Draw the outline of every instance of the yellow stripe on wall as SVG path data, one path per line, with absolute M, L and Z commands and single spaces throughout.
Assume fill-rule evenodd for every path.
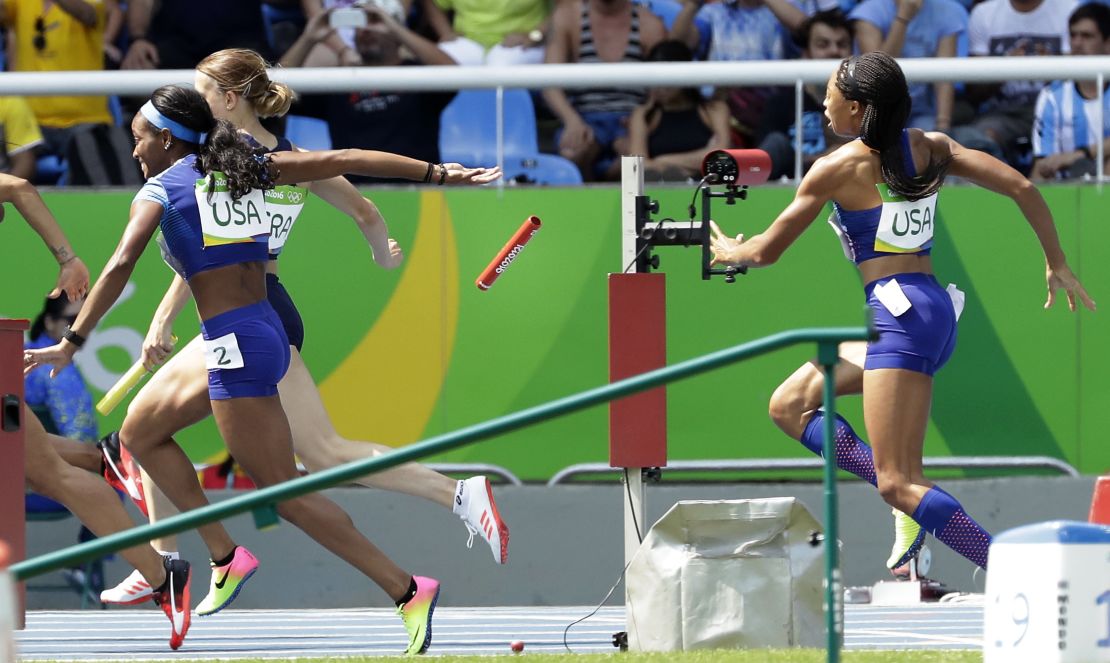
M 442 192 L 421 192 L 418 228 L 412 246 L 401 246 L 405 253 L 401 279 L 377 321 L 342 364 L 319 387 L 336 429 L 347 438 L 369 440 L 397 447 L 420 439 L 438 399 L 450 361 L 458 322 L 459 296 L 458 260 L 452 222 Z

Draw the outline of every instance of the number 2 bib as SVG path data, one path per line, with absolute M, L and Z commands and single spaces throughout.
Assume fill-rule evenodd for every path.
M 931 247 L 935 227 L 937 200 L 937 193 L 915 201 L 911 201 L 891 191 L 888 186 L 881 184 L 877 186 L 883 202 L 881 214 L 875 237 L 874 251 L 886 253 L 914 253 L 920 250 Z
M 211 370 L 225 370 L 243 368 L 245 364 L 235 334 L 230 333 L 215 339 L 205 339 L 205 353 L 206 369 Z
M 252 242 L 257 235 L 270 235 L 270 230 L 264 193 L 260 190 L 253 190 L 236 200 L 231 197 L 225 174 L 218 172 L 213 172 L 209 177 L 196 180 L 195 193 L 205 247 L 237 243 Z

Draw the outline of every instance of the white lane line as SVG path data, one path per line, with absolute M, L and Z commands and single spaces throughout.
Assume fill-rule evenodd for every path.
M 981 646 L 981 638 L 963 637 L 936 635 L 926 635 L 910 632 L 901 632 L 900 635 L 905 638 L 911 638 L 917 640 L 916 644 L 926 641 L 932 641 L 938 644 L 944 643 Z M 858 630 L 854 634 L 875 637 L 887 637 L 891 635 L 890 631 L 872 630 Z

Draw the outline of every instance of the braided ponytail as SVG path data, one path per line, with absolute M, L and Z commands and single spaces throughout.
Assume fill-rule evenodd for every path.
M 910 200 L 925 198 L 937 192 L 944 181 L 951 158 L 936 161 L 931 158 L 920 174 L 910 175 L 906 165 L 912 162 L 914 156 L 905 149 L 902 135 L 911 110 L 911 102 L 904 74 L 895 60 L 884 53 L 877 51 L 845 59 L 838 70 L 836 85 L 847 100 L 858 102 L 864 106 L 859 136 L 864 144 L 879 153 L 882 177 L 892 191 Z

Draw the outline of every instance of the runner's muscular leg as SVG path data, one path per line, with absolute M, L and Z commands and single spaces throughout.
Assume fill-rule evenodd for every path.
M 923 477 L 922 464 L 923 446 L 932 400 L 933 378 L 922 373 L 901 369 L 879 369 L 864 371 L 864 416 L 866 428 L 872 446 L 879 490 L 886 502 L 906 514 L 912 514 L 932 484 Z
M 294 449 L 310 471 L 319 471 L 349 462 L 379 456 L 394 449 L 378 443 L 349 440 L 340 436 L 335 430 L 322 401 L 317 387 L 302 358 L 295 348 L 291 348 L 291 359 L 289 369 L 278 386 L 293 437 Z M 356 481 L 363 485 L 424 498 L 447 508 L 452 507 L 457 481 L 416 463 L 407 463 L 390 469 L 360 478 Z
M 287 419 L 278 396 L 237 398 L 213 401 L 212 407 L 218 425 L 231 453 L 260 488 L 270 486 L 298 477 L 293 458 L 292 439 Z M 295 525 L 324 547 L 366 575 L 396 600 L 404 596 L 408 589 L 411 576 L 396 565 L 358 531 L 347 513 L 321 493 L 313 493 L 280 503 L 277 508 L 282 517 Z
M 154 485 L 161 489 L 177 509 L 185 511 L 207 505 L 208 501 L 197 479 L 191 462 L 172 436 L 184 428 L 205 419 L 211 412 L 208 396 L 208 379 L 205 365 L 203 339 L 198 335 L 156 372 L 131 402 L 120 433 L 120 440 L 137 459 Z M 233 550 L 235 544 L 220 523 L 211 523 L 197 529 L 214 559 L 223 559 Z M 160 540 L 160 549 L 170 549 L 165 540 Z M 159 496 L 148 493 L 148 498 Z
M 133 528 L 135 524 L 127 513 L 114 490 L 98 476 L 65 462 L 55 451 L 47 438 L 47 433 L 33 413 L 24 407 L 25 439 L 25 470 L 27 483 L 34 491 L 61 503 L 96 535 L 103 536 Z M 120 551 L 122 557 L 141 572 L 148 583 L 156 588 L 164 581 L 164 570 L 161 558 L 150 545 L 142 544 Z
M 813 414 L 823 404 L 824 370 L 814 361 L 810 361 L 799 368 L 775 389 L 769 404 L 769 416 L 787 435 L 796 440 L 800 439 Z M 838 352 L 840 360 L 835 369 L 836 392 L 838 396 L 857 394 L 863 389 L 863 367 L 866 355 L 866 342 L 848 342 L 840 344 Z
M 47 433 L 47 438 L 50 444 L 61 458 L 69 464 L 84 470 L 97 474 L 101 473 L 101 453 L 95 445 L 82 441 L 53 434 Z

